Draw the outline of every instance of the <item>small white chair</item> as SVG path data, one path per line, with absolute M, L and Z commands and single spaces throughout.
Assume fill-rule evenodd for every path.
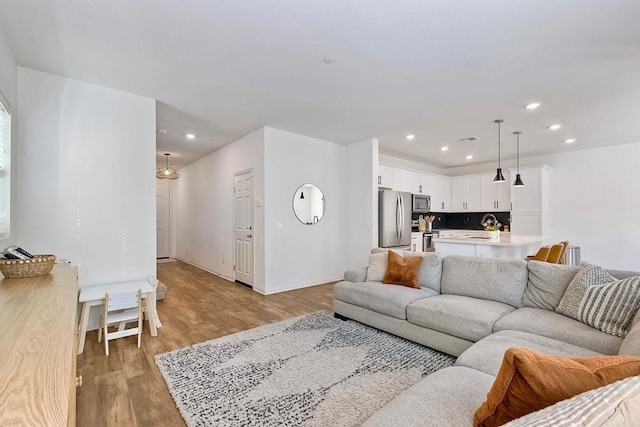
M 143 327 L 142 295 L 140 288 L 136 291 L 111 295 L 107 292 L 105 295 L 104 314 L 101 318 L 101 326 L 98 332 L 98 342 L 101 342 L 103 330 L 105 341 L 105 352 L 108 357 L 109 353 L 109 340 L 138 334 L 138 349 L 141 345 L 141 338 Z M 108 327 L 117 324 L 121 325 L 117 331 L 109 332 Z M 131 322 L 137 322 L 137 326 L 132 328 L 125 329 L 125 324 Z

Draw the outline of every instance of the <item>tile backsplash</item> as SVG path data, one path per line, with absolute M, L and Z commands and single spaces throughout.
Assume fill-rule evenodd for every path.
M 481 225 L 481 220 L 485 213 L 492 213 L 502 225 L 501 230 L 503 230 L 504 225 L 510 225 L 510 212 L 495 212 L 451 213 L 432 213 L 427 215 L 433 215 L 436 217 L 432 225 L 433 230 L 442 229 L 458 229 L 481 230 L 485 228 Z M 412 215 L 412 219 L 417 219 L 420 214 L 414 213 Z

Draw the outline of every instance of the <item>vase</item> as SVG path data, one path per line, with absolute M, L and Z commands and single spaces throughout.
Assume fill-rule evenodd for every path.
M 489 238 L 492 240 L 497 241 L 500 239 L 500 231 L 498 230 L 494 230 L 496 231 L 488 231 Z

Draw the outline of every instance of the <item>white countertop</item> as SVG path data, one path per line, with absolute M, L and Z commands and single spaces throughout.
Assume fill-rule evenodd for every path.
M 508 233 L 501 233 L 500 240 L 491 240 L 487 238 L 471 237 L 467 236 L 463 237 L 439 238 L 434 240 L 436 251 L 438 243 L 448 243 L 472 245 L 504 246 L 519 246 L 528 245 L 534 243 L 542 243 L 549 238 L 548 237 L 540 236 L 520 235 Z

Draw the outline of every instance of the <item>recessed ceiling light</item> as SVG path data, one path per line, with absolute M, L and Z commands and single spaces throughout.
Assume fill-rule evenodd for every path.
M 327 57 L 328 58 L 324 58 L 323 61 L 326 64 L 330 64 L 334 63 L 334 59 L 333 58 Z
M 547 127 L 549 128 L 547 129 L 552 130 L 557 130 L 561 128 L 562 126 L 562 124 L 553 124 Z
M 534 102 L 527 104 L 525 108 L 529 110 L 534 110 L 538 108 L 541 104 L 540 102 Z
M 442 148 L 441 146 L 441 151 L 443 151 L 443 152 L 448 150 L 449 148 L 447 146 L 443 146 Z
M 466 158 L 466 160 L 470 160 L 473 159 L 473 155 L 467 155 Z
M 195 134 L 189 133 L 187 135 L 186 133 L 186 138 L 191 139 L 195 139 L 196 135 L 195 137 Z
M 574 143 L 576 140 L 576 138 L 568 138 L 570 139 L 566 139 L 564 142 L 568 144 Z
M 406 136 L 406 139 L 409 140 L 413 140 L 415 137 L 415 135 L 411 134 L 410 134 Z

